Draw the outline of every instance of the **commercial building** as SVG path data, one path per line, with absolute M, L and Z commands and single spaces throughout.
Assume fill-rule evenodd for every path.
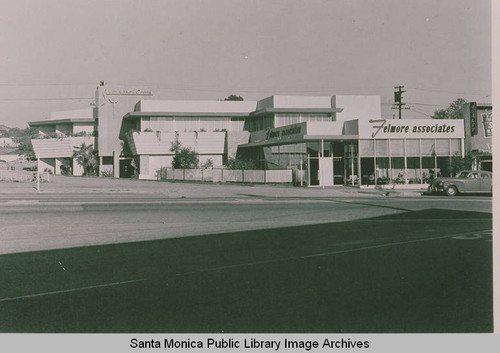
M 462 113 L 465 129 L 465 151 L 470 154 L 473 159 L 473 168 L 478 169 L 492 171 L 492 134 L 493 130 L 492 111 L 492 105 L 488 104 L 483 104 L 473 102 L 465 104 L 462 108 Z
M 422 187 L 433 174 L 450 175 L 452 157 L 465 155 L 469 142 L 472 149 L 477 144 L 472 136 L 467 135 L 467 119 L 447 120 L 382 120 L 380 96 L 273 96 L 257 101 L 190 101 L 145 99 L 153 94 L 146 90 L 118 90 L 102 85 L 97 88 L 95 107 L 86 111 L 85 116 L 76 116 L 70 112 L 52 114 L 51 120 L 32 122 L 31 126 L 39 128 L 41 134 L 64 133 L 64 137 L 33 140 L 36 156 L 57 174 L 63 161 L 72 159 L 72 149 L 83 141 L 72 141 L 71 138 L 84 137 L 98 149 L 99 167 L 101 173 L 110 173 L 117 177 L 128 177 L 134 172 L 142 179 L 155 179 L 159 169 L 171 166 L 173 157 L 172 145 L 175 141 L 198 152 L 200 164 L 209 164 L 216 168 L 222 168 L 229 158 L 253 160 L 259 169 L 293 169 L 295 183 L 310 186 L 353 185 L 364 187 L 389 184 L 399 187 Z M 73 175 L 81 175 L 82 170 L 76 166 L 73 158 Z M 75 136 L 84 128 L 86 136 Z

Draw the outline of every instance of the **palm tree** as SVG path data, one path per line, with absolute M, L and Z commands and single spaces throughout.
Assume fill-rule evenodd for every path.
M 84 143 L 74 149 L 73 158 L 76 158 L 77 163 L 82 166 L 84 171 L 83 175 L 86 176 L 93 175 L 97 175 L 98 162 L 97 159 L 97 151 L 92 144 L 88 145 Z

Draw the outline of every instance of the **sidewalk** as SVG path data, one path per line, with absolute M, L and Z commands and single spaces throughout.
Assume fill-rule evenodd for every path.
M 388 197 L 401 196 L 408 197 L 421 195 L 421 191 L 413 190 L 392 190 L 360 189 L 356 187 L 338 186 L 324 188 L 318 187 L 300 187 L 288 185 L 215 183 L 163 182 L 140 180 L 104 178 L 94 177 L 80 177 L 50 176 L 50 182 L 40 183 L 40 191 L 36 191 L 36 183 L 6 182 L 0 182 L 0 197 L 5 200 L 11 198 L 19 200 L 23 196 L 30 199 L 51 195 L 60 196 L 76 194 L 80 197 L 86 194 L 96 196 L 108 197 L 113 198 L 118 196 L 123 199 L 134 194 L 134 196 L 141 195 L 148 198 L 163 199 L 188 198 L 202 199 L 209 198 L 229 198 L 264 197 L 275 198 L 298 197 L 318 198 L 325 197 Z

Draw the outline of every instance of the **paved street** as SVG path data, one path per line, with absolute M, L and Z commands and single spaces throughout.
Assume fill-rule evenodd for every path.
M 226 185 L 231 189 L 217 197 L 199 193 L 181 197 L 170 197 L 154 192 L 76 193 L 69 189 L 64 193 L 31 194 L 29 198 L 18 194 L 0 193 L 0 218 L 2 222 L 0 268 L 0 331 L 5 332 L 491 332 L 493 328 L 492 276 L 491 197 L 478 196 L 448 198 L 439 196 L 401 197 L 320 190 L 314 190 Z M 176 187 L 177 193 L 185 186 L 167 184 L 160 187 Z

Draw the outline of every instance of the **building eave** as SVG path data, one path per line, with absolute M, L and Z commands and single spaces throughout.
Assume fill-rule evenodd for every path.
M 51 125 L 61 124 L 74 123 L 96 123 L 96 119 L 58 119 L 56 120 L 46 120 L 27 122 L 30 127 L 36 126 Z
M 271 113 L 326 113 L 330 114 L 343 111 L 343 108 L 266 108 L 250 113 L 251 117 L 259 116 Z
M 143 117 L 208 117 L 247 117 L 250 115 L 247 113 L 226 113 L 228 112 L 220 113 L 215 112 L 211 113 L 187 112 L 129 112 L 122 118 L 128 120 L 135 119 Z

